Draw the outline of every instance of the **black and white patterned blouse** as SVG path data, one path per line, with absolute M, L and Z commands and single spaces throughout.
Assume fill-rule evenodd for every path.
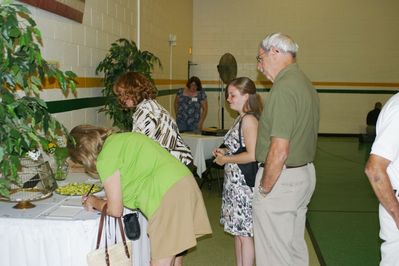
M 180 134 L 176 123 L 167 110 L 162 107 L 156 100 L 143 100 L 137 107 L 132 117 L 133 119 L 133 126 L 132 131 L 141 133 L 146 135 L 157 142 L 174 156 L 186 165 L 189 165 L 193 160 L 190 148 L 185 144 Z

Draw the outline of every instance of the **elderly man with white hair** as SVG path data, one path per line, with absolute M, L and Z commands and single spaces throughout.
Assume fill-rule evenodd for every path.
M 313 163 L 316 149 L 319 124 L 319 99 L 316 91 L 311 82 L 300 69 L 296 62 L 296 57 L 298 46 L 291 37 L 280 33 L 271 33 L 261 42 L 258 52 L 258 70 L 274 84 L 266 98 L 264 110 L 259 120 L 258 135 L 256 146 L 256 160 L 261 163 L 256 180 L 256 189 L 254 193 L 253 204 L 254 235 L 256 259 L 257 265 L 292 265 L 299 266 L 309 264 L 308 253 L 304 235 L 307 206 L 314 191 L 316 179 L 315 170 Z

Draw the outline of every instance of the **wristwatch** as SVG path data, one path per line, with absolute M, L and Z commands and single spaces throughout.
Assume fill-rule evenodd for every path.
M 265 197 L 271 192 L 269 191 L 265 191 L 265 190 L 260 184 L 258 187 L 258 190 L 261 196 Z

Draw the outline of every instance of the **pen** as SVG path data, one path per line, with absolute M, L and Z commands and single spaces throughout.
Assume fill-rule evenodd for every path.
M 95 185 L 96 184 L 92 184 L 92 185 L 88 191 L 85 196 L 87 196 L 85 197 L 89 196 L 90 192 L 91 192 Z
M 95 184 L 92 184 L 92 185 L 88 191 L 85 196 L 85 200 L 82 202 L 82 206 L 84 204 L 88 197 L 93 188 L 94 188 Z

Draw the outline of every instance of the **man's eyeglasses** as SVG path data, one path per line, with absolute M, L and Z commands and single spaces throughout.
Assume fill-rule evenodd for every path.
M 257 54 L 256 59 L 258 63 L 261 63 L 263 61 L 263 57 L 264 53 L 260 55 L 258 55 Z

